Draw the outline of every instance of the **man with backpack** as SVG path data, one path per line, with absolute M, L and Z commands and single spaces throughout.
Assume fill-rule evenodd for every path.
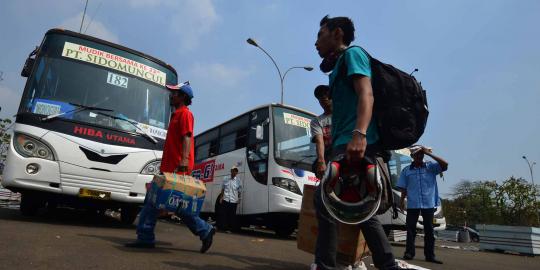
M 320 67 L 323 72 L 331 72 L 329 76 L 333 111 L 332 118 L 332 157 L 343 153 L 350 164 L 357 164 L 367 156 L 373 161 L 380 151 L 378 146 L 379 136 L 376 123 L 372 118 L 374 100 L 371 79 L 371 71 L 370 58 L 365 51 L 358 47 L 347 48 L 354 39 L 354 26 L 352 20 L 346 17 L 338 17 L 332 18 L 325 16 L 320 22 L 320 28 L 315 46 L 320 56 L 323 60 Z M 336 257 L 337 239 L 337 221 L 330 216 L 321 200 L 320 192 L 324 192 L 319 185 L 314 201 L 317 212 L 319 227 L 315 255 L 315 262 L 318 269 L 337 269 Z M 373 262 L 378 269 L 400 269 L 395 260 L 392 249 L 381 224 L 376 218 L 372 217 L 368 221 L 358 224 L 373 255 Z

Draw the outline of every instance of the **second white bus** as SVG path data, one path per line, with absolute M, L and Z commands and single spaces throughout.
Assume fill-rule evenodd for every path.
M 220 211 L 218 201 L 223 179 L 229 175 L 229 171 L 232 166 L 238 166 L 243 189 L 237 211 L 241 225 L 264 225 L 273 230 L 279 235 L 285 236 L 290 234 L 296 229 L 301 205 L 304 184 L 315 184 L 318 180 L 310 170 L 315 158 L 315 149 L 311 142 L 310 121 L 316 116 L 304 110 L 284 105 L 271 104 L 258 107 L 200 134 L 195 137 L 195 156 L 196 164 L 192 175 L 205 181 L 208 189 L 202 211 L 203 215 L 216 214 Z

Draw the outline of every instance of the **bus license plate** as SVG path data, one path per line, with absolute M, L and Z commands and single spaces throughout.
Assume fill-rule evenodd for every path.
M 109 192 L 100 191 L 83 188 L 82 187 L 79 191 L 79 197 L 90 198 L 102 200 L 110 200 L 111 196 L 111 193 Z

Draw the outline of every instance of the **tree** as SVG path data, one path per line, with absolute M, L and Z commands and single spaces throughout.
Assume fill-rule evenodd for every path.
M 450 223 L 462 225 L 466 223 L 491 223 L 499 221 L 497 216 L 495 196 L 496 195 L 497 183 L 494 181 L 462 181 L 455 186 L 453 190 L 453 200 L 446 200 L 443 202 L 444 212 Z
M 537 188 L 529 184 L 521 178 L 516 178 L 512 177 L 504 181 L 500 186 L 494 181 L 463 181 L 457 184 L 453 190 L 452 199 L 443 200 L 443 210 L 449 224 L 459 225 L 470 224 L 494 224 L 509 225 L 532 226 L 538 226 L 538 211 L 540 205 L 535 200 L 539 193 Z
M 538 195 L 538 189 L 530 184 L 522 178 L 517 178 L 511 177 L 502 184 L 498 189 L 496 197 L 497 208 L 504 223 L 508 225 L 529 226 L 540 226 L 538 219 L 539 219 L 538 212 L 539 206 L 536 199 Z
M 8 127 L 9 127 L 12 122 L 10 119 L 0 119 L 0 174 L 2 173 L 6 159 L 7 155 L 7 151 L 8 151 L 11 138 L 11 134 L 7 132 Z

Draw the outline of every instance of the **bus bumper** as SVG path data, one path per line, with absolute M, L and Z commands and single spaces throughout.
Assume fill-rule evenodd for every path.
M 62 195 L 73 196 L 78 196 L 80 188 L 83 188 L 100 191 L 111 192 L 110 201 L 115 202 L 139 204 L 143 204 L 146 191 L 145 184 L 151 181 L 154 176 L 148 175 L 142 175 L 138 173 L 114 172 L 99 171 L 97 170 L 84 168 L 67 163 L 36 158 L 27 158 L 20 155 L 10 145 L 2 182 L 2 186 L 16 192 L 32 191 L 39 192 L 44 192 Z M 28 173 L 26 168 L 30 164 L 37 164 L 39 170 L 33 174 Z
M 298 214 L 300 212 L 302 200 L 302 196 L 281 188 L 274 186 L 269 186 L 270 191 L 269 194 L 269 212 L 280 213 L 294 213 Z

